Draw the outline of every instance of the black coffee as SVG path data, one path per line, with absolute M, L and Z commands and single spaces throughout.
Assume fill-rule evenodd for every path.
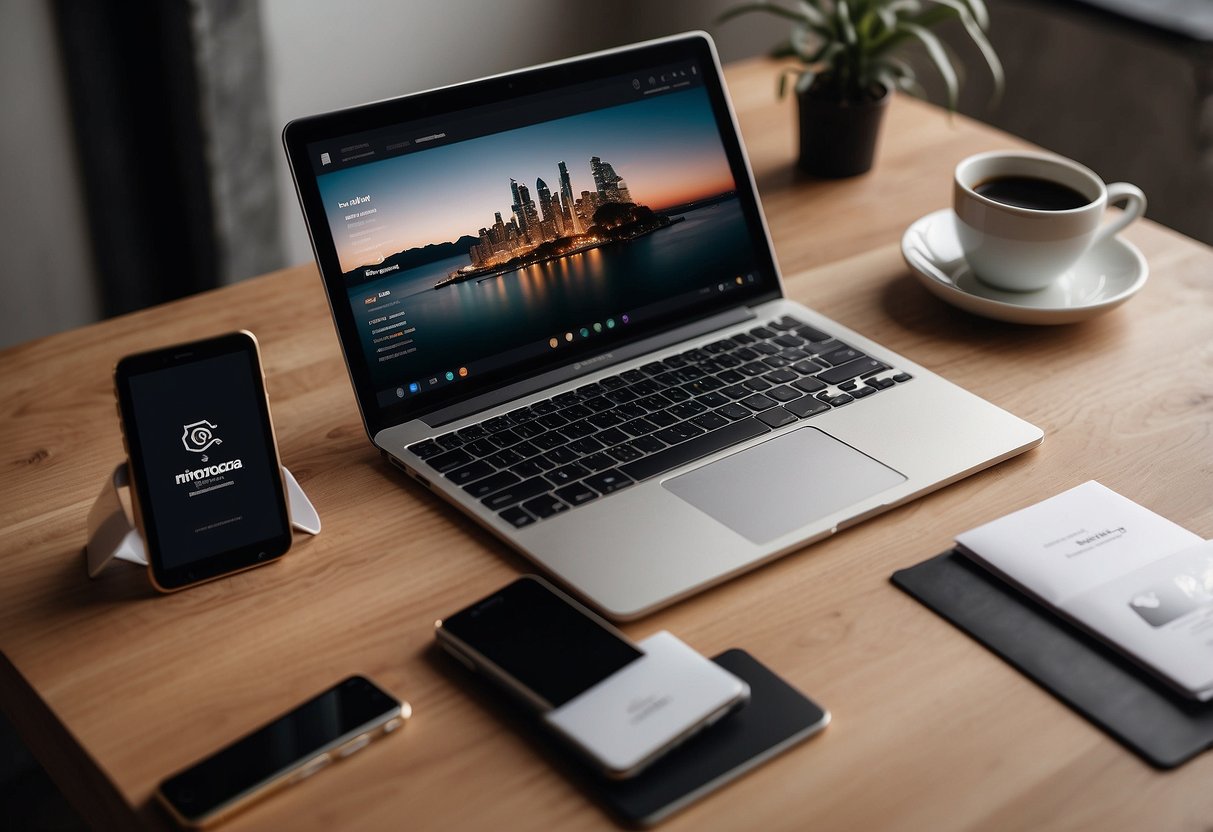
M 1054 211 L 1067 210 L 1083 207 L 1092 201 L 1085 196 L 1071 188 L 1053 181 L 1027 176 L 1003 176 L 984 181 L 974 186 L 973 190 L 980 195 L 1007 205 L 1028 209 Z

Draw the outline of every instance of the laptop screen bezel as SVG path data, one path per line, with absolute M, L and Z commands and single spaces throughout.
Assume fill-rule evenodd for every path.
M 384 428 L 403 423 L 550 370 L 583 362 L 592 357 L 743 305 L 751 305 L 782 297 L 781 279 L 758 202 L 752 176 L 735 124 L 713 45 L 705 33 L 692 33 L 464 83 L 290 121 L 283 130 L 283 141 L 317 261 L 364 424 L 371 438 Z M 462 383 L 387 406 L 380 405 L 365 357 L 308 148 L 312 145 L 389 126 L 451 114 L 511 98 L 556 90 L 565 86 L 604 79 L 663 64 L 694 60 L 703 70 L 703 81 L 733 177 L 739 202 L 752 237 L 755 266 L 762 278 L 757 285 L 721 295 L 719 302 L 707 302 L 688 313 L 633 332 L 606 345 L 590 342 L 548 359 L 517 365 L 508 373 L 476 383 Z

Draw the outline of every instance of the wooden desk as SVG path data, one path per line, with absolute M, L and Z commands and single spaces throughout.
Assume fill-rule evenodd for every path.
M 527 570 L 525 561 L 382 462 L 363 435 L 315 269 L 304 265 L 193 298 L 16 347 L 0 354 L 0 650 L 0 702 L 72 801 L 98 826 L 164 825 L 149 799 L 157 780 L 351 672 L 364 672 L 413 703 L 416 716 L 405 731 L 234 820 L 229 829 L 609 829 L 610 821 L 488 705 L 458 690 L 461 675 L 429 654 L 433 621 Z M 729 78 L 791 295 L 1046 429 L 1044 446 L 625 628 L 636 638 L 667 627 L 707 654 L 741 645 L 835 712 L 828 732 L 669 822 L 666 829 L 1206 828 L 1213 815 L 1213 754 L 1166 775 L 1152 770 L 997 658 L 887 583 L 889 574 L 948 547 L 953 534 L 1093 477 L 1205 536 L 1213 536 L 1213 258 L 1208 248 L 1146 221 L 1128 231 L 1151 263 L 1153 277 L 1139 297 L 1104 318 L 1058 329 L 992 323 L 944 306 L 916 284 L 901 262 L 897 241 L 910 221 L 949 202 L 950 170 L 967 153 L 1022 144 L 1012 138 L 909 99 L 893 102 L 876 170 L 864 178 L 823 184 L 794 176 L 792 106 L 774 99 L 775 69 L 762 61 L 731 67 Z M 309 492 L 325 523 L 321 536 L 299 542 L 285 562 L 167 597 L 154 596 L 139 569 L 118 567 L 90 584 L 81 558 L 86 512 L 102 480 L 122 454 L 110 387 L 110 367 L 124 353 L 242 326 L 261 338 L 283 457 Z

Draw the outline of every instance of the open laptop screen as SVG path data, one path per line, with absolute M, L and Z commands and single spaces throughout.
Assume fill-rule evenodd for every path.
M 364 411 L 395 411 L 403 417 L 565 363 L 614 350 L 620 343 L 770 292 L 776 282 L 763 232 L 710 54 L 669 48 L 616 54 L 615 67 L 593 60 L 508 77 L 505 96 L 497 91 L 470 106 L 462 86 L 423 95 L 438 98 L 437 113 L 418 106 L 413 117 L 305 142 L 306 168 L 315 183 L 309 220 Z M 633 66 L 619 65 L 618 57 L 633 56 Z M 370 106 L 407 105 L 411 98 Z M 590 77 L 574 80 L 580 66 Z

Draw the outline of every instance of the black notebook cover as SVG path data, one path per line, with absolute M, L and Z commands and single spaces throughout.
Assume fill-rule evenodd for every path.
M 894 584 L 976 639 L 1149 763 L 1160 768 L 1173 768 L 1213 745 L 1213 703 L 1200 703 L 1180 696 L 1112 650 L 955 551 L 950 550 L 920 564 L 894 573 L 891 579 Z

